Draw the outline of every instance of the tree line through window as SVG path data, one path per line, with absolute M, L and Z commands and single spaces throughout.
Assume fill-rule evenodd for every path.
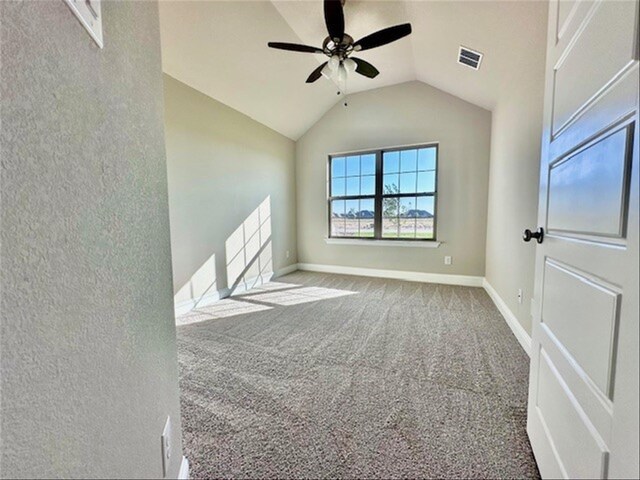
M 377 150 L 351 154 L 329 156 L 329 237 L 344 238 L 396 239 L 407 240 L 436 240 L 436 228 L 437 144 L 424 146 Z

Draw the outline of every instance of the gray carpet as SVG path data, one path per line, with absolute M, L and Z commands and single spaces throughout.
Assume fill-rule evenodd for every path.
M 295 272 L 262 289 L 210 307 L 201 308 L 180 319 L 181 323 L 198 322 L 178 327 L 178 340 L 184 445 L 193 478 L 539 478 L 525 430 L 528 374 L 528 358 L 483 289 L 302 272 Z

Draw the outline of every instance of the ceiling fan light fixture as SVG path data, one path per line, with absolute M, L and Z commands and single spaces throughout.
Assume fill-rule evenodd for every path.
M 349 58 L 348 58 L 344 60 L 343 64 L 347 72 L 352 73 L 356 71 L 357 65 L 355 61 Z
M 345 68 L 344 64 L 341 63 L 338 69 L 337 74 L 337 81 L 339 89 L 344 92 L 346 90 L 347 72 L 346 68 Z
M 340 59 L 338 55 L 334 55 L 329 58 L 328 65 L 330 70 L 335 71 L 339 68 L 340 63 Z

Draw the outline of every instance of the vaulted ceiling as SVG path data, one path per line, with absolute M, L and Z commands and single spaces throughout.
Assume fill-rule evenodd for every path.
M 169 75 L 292 139 L 296 140 L 339 100 L 335 85 L 323 77 L 311 85 L 304 82 L 310 72 L 327 58 L 323 55 L 287 52 L 268 48 L 267 41 L 280 41 L 320 46 L 327 34 L 324 22 L 322 0 L 204 1 L 164 0 L 160 2 L 163 71 Z M 396 42 L 358 55 L 376 66 L 381 72 L 374 80 L 355 75 L 349 77 L 347 91 L 351 93 L 414 80 L 422 81 L 491 111 L 502 95 L 509 91 L 510 81 L 536 49 L 544 49 L 539 40 L 533 41 L 527 33 L 531 26 L 546 22 L 546 6 L 544 1 L 377 1 L 345 0 L 346 32 L 356 39 L 382 28 L 400 23 L 411 22 L 413 34 Z M 484 56 L 479 72 L 458 64 L 456 60 L 460 44 L 481 52 Z

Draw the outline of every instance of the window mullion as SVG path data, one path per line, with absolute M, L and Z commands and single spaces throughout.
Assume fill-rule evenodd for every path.
M 379 149 L 376 153 L 376 166 L 375 189 L 375 206 L 374 210 L 375 214 L 374 223 L 374 238 L 378 239 L 382 238 L 382 200 L 383 186 L 382 163 L 382 153 Z

